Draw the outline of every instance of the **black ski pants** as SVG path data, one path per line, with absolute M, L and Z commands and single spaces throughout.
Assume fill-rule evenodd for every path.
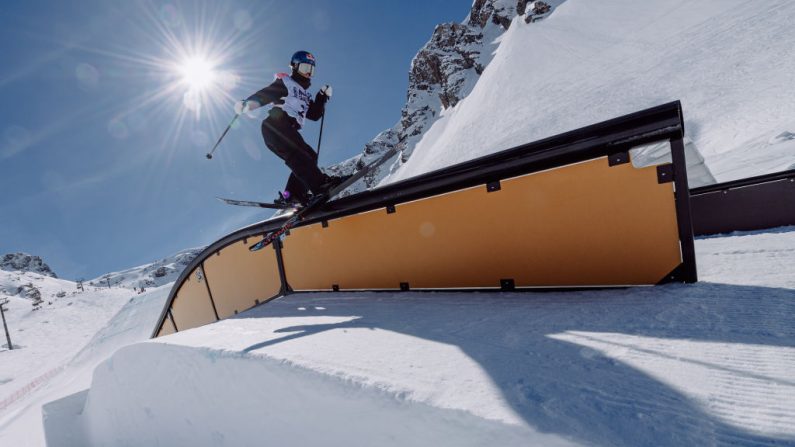
M 292 119 L 269 117 L 262 122 L 261 130 L 266 146 L 286 163 L 292 172 L 285 188 L 295 198 L 300 201 L 305 201 L 307 197 L 307 190 L 317 193 L 321 191 L 321 186 L 325 180 L 325 176 L 317 166 L 318 154 L 304 140 L 299 132 L 297 125 Z

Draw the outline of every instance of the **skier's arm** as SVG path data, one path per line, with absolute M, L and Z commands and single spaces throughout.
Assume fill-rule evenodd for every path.
M 317 93 L 315 100 L 310 102 L 310 105 L 306 117 L 311 120 L 316 121 L 320 119 L 324 115 L 326 102 L 330 99 L 332 91 L 330 86 L 326 85 Z
M 288 95 L 288 92 L 286 87 L 281 79 L 276 79 L 273 83 L 253 94 L 244 101 L 247 110 L 253 110 L 276 101 Z

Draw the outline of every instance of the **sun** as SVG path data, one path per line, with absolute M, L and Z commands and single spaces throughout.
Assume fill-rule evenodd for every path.
M 129 98 L 126 106 L 115 113 L 112 129 L 121 135 L 128 131 L 124 126 L 127 121 L 142 120 L 140 111 L 145 110 L 159 117 L 170 117 L 168 136 L 162 140 L 165 146 L 172 147 L 178 142 L 189 141 L 197 145 L 206 145 L 210 135 L 223 130 L 233 112 L 233 105 L 237 102 L 238 88 L 249 77 L 259 73 L 259 67 L 233 55 L 250 54 L 261 46 L 261 42 L 251 37 L 251 33 L 229 33 L 227 27 L 222 26 L 226 17 L 234 10 L 238 31 L 244 31 L 246 21 L 237 17 L 247 18 L 250 14 L 222 2 L 186 2 L 181 9 L 168 3 L 159 7 L 152 2 L 143 2 L 141 19 L 133 29 L 138 43 L 119 50 L 97 49 L 98 53 L 115 58 L 120 68 L 133 82 L 141 81 L 144 88 L 138 89 L 133 97 Z M 251 90 L 255 86 L 245 85 Z
M 177 70 L 182 77 L 181 80 L 191 91 L 202 91 L 212 87 L 217 77 L 214 64 L 206 58 L 201 56 L 194 56 L 186 59 L 179 64 Z

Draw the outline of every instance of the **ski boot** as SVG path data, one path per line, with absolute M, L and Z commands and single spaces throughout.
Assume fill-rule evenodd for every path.
M 278 197 L 274 200 L 274 204 L 282 206 L 286 208 L 298 208 L 304 206 L 305 204 L 301 202 L 298 198 L 291 194 L 290 191 L 284 190 L 286 191 L 278 191 Z

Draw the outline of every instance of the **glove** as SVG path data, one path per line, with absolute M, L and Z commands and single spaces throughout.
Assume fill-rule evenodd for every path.
M 333 91 L 331 86 L 329 85 L 325 85 L 320 89 L 320 93 L 324 95 L 329 99 L 332 97 L 332 93 Z
M 234 109 L 237 114 L 243 114 L 255 109 L 259 107 L 259 102 L 252 100 L 243 100 L 235 103 Z

